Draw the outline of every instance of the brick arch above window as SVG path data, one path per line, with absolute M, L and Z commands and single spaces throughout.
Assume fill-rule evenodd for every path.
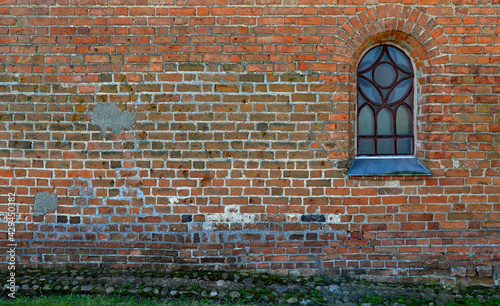
M 421 91 L 427 84 L 426 76 L 432 74 L 434 67 L 449 63 L 449 59 L 441 46 L 449 41 L 445 33 L 433 18 L 416 8 L 408 7 L 397 4 L 386 4 L 364 10 L 349 18 L 339 29 L 336 36 L 335 60 L 344 64 L 339 64 L 339 72 L 344 73 L 350 85 L 346 87 L 345 95 L 349 100 L 349 118 L 351 122 L 355 123 L 357 119 L 356 95 L 357 69 L 359 62 L 364 54 L 375 46 L 383 44 L 393 45 L 406 51 L 414 64 L 415 71 L 416 97 L 414 114 L 420 114 L 419 109 L 426 98 L 421 95 Z M 423 157 L 424 151 L 420 151 L 421 145 L 420 141 L 415 143 L 414 155 L 400 158 L 401 164 L 410 165 L 409 169 L 392 169 L 384 174 L 405 173 L 405 175 L 430 175 L 429 171 L 423 167 L 416 157 Z M 374 164 L 374 160 L 370 158 L 364 159 L 357 156 L 356 138 L 357 134 L 355 130 L 356 124 L 353 124 L 353 129 L 349 131 L 349 141 L 350 147 L 348 155 L 353 161 L 348 175 L 362 175 L 361 173 L 355 174 L 355 164 L 363 168 L 370 164 Z M 397 163 L 392 159 L 383 159 L 376 157 L 375 165 L 383 165 L 385 161 L 389 167 Z M 382 175 L 382 168 L 370 174 L 365 172 L 364 175 Z M 420 126 L 414 132 L 416 136 L 421 130 Z M 416 116 L 416 123 L 421 122 L 422 118 Z M 418 168 L 422 170 L 412 171 Z
M 383 43 L 393 43 L 399 45 L 409 52 L 415 63 L 417 69 L 431 65 L 435 62 L 443 63 L 446 59 L 441 59 L 440 46 L 447 43 L 448 39 L 445 33 L 433 18 L 416 8 L 395 4 L 387 4 L 364 10 L 349 18 L 339 29 L 336 35 L 337 39 L 336 43 L 340 51 L 337 59 L 350 65 L 349 70 L 353 75 L 363 52 L 375 45 Z
M 332 58 L 338 65 L 338 78 L 346 79 L 346 84 L 337 91 L 335 98 L 340 101 L 348 103 L 349 113 L 349 122 L 356 123 L 356 99 L 357 67 L 362 55 L 376 45 L 385 44 L 393 45 L 402 49 L 408 54 L 415 66 L 415 74 L 417 102 L 415 113 L 419 114 L 419 107 L 424 104 L 428 94 L 422 94 L 428 85 L 432 88 L 432 84 L 427 84 L 428 80 L 427 76 L 431 75 L 443 65 L 448 64 L 450 59 L 445 49 L 442 45 L 448 43 L 448 37 L 441 27 L 434 18 L 416 8 L 395 4 L 385 4 L 363 10 L 349 18 L 342 24 L 333 36 L 335 47 L 330 49 L 324 48 L 325 52 L 329 50 L 333 51 Z M 352 124 L 347 132 L 348 137 L 347 141 L 348 147 L 346 154 L 350 159 L 356 157 L 356 125 Z M 417 148 L 422 143 L 416 143 L 415 154 L 421 157 L 424 153 Z M 420 122 L 418 116 L 415 122 Z

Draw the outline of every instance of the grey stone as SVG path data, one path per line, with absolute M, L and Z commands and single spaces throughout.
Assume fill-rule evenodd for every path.
M 218 295 L 218 292 L 214 290 L 213 289 L 210 293 L 210 297 L 214 297 Z
M 334 292 L 337 290 L 338 290 L 341 288 L 337 285 L 330 285 L 329 287 L 329 291 Z
M 224 286 L 225 284 L 224 280 L 218 280 L 216 283 L 217 286 L 220 287 Z
M 276 293 L 277 291 L 280 295 L 281 294 L 287 291 L 288 289 L 287 287 L 283 286 L 278 286 L 276 289 Z
M 298 302 L 298 299 L 294 297 L 291 297 L 293 298 L 289 298 L 288 300 L 285 301 L 290 304 Z
M 47 192 L 38 192 L 35 196 L 34 203 L 35 201 L 34 208 L 34 214 L 32 215 L 36 216 L 45 215 L 48 211 L 49 210 L 54 211 L 57 209 L 58 203 L 58 198 L 56 193 L 54 191 L 51 195 Z
M 133 124 L 135 123 L 137 114 L 134 112 L 121 112 L 119 108 L 113 103 L 109 102 L 102 102 L 104 103 L 99 103 L 95 106 L 94 111 L 88 114 L 91 120 L 91 123 L 100 126 L 102 136 L 104 136 L 109 128 L 111 128 L 111 133 L 118 134 L 122 132 L 122 129 L 130 129 Z
M 169 288 L 163 288 L 161 292 L 161 295 L 165 296 L 169 294 Z
M 479 277 L 489 277 L 493 276 L 492 266 L 482 266 L 477 268 L 477 273 Z
M 462 277 L 466 277 L 467 275 L 467 270 L 464 268 L 452 268 L 452 275 L 455 276 Z
M 493 274 L 493 278 L 495 286 L 500 286 L 500 268 L 498 268 L 494 270 L 492 276 Z
M 239 298 L 241 296 L 239 292 L 233 291 L 228 294 L 233 298 Z
M 93 288 L 94 290 L 95 285 L 91 285 L 92 284 L 88 285 L 85 285 L 81 287 L 81 290 L 87 292 L 92 290 Z

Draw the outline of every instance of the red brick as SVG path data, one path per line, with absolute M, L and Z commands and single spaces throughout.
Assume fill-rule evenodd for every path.
M 425 268 L 437 283 L 455 281 L 451 268 L 465 268 L 468 283 L 484 282 L 474 268 L 497 258 L 490 246 L 500 242 L 494 236 L 500 209 L 498 135 L 499 51 L 495 27 L 499 24 L 498 9 L 471 1 L 412 0 L 404 5 L 388 0 L 375 5 L 358 0 L 299 0 L 295 6 L 275 0 L 232 0 L 225 4 L 209 0 L 180 1 L 164 0 L 143 1 L 113 0 L 104 8 L 98 0 L 78 0 L 61 7 L 34 0 L 32 7 L 8 0 L 0 10 L 0 115 L 3 144 L 1 170 L 4 193 L 16 190 L 16 200 L 26 214 L 37 192 L 56 192 L 59 197 L 58 209 L 25 224 L 29 232 L 19 231 L 28 249 L 45 244 L 71 256 L 39 254 L 42 261 L 75 265 L 90 261 L 137 267 L 148 262 L 162 262 L 157 254 L 136 251 L 148 246 L 158 250 L 172 248 L 182 269 L 201 263 L 216 264 L 223 268 L 240 265 L 239 257 L 248 247 L 251 254 L 244 267 L 315 273 L 314 255 L 320 254 L 324 267 L 340 269 L 339 274 L 362 268 L 368 278 L 397 276 L 409 268 L 409 278 L 427 277 L 414 269 Z M 414 101 L 415 155 L 432 172 L 432 176 L 348 177 L 346 172 L 356 152 L 357 123 L 356 70 L 362 55 L 379 42 L 401 46 L 411 58 L 419 73 L 416 88 L 421 97 Z M 115 133 L 100 134 L 100 128 L 87 112 L 103 101 L 116 103 L 120 109 L 136 113 L 136 123 Z M 59 235 L 61 241 L 50 242 L 59 230 L 71 230 L 60 224 L 68 214 L 82 214 L 71 229 L 73 236 Z M 256 222 L 203 222 L 210 216 L 226 215 L 238 219 L 253 213 Z M 325 214 L 326 222 L 300 222 L 303 214 Z M 90 257 L 87 252 L 102 254 L 105 247 L 107 256 Z M 31 240 L 37 230 L 45 235 Z M 480 254 L 468 258 L 469 251 Z

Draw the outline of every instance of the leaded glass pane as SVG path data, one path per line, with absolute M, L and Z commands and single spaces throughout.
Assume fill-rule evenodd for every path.
M 396 116 L 396 134 L 399 135 L 411 135 L 412 128 L 411 123 L 412 125 L 411 114 L 408 108 L 404 106 L 400 106 L 398 109 Z
M 389 64 L 385 63 L 379 65 L 375 68 L 373 77 L 375 82 L 380 86 L 383 87 L 387 87 L 391 85 L 396 79 L 397 75 L 396 70 Z
M 399 138 L 401 139 L 397 139 L 397 154 L 411 154 L 412 150 L 412 139 L 410 138 Z
M 359 93 L 359 89 L 358 91 L 358 107 L 360 107 L 366 103 L 367 102 L 365 98 Z
M 412 73 L 412 68 L 411 64 L 405 55 L 399 50 L 393 47 L 388 47 L 389 53 L 392 59 L 393 59 L 400 69 L 408 73 Z
M 397 101 L 403 98 L 408 92 L 409 91 L 412 84 L 413 80 L 414 79 L 410 78 L 400 82 L 393 90 L 390 95 L 388 101 L 388 103 L 392 103 Z
M 358 151 L 359 149 L 359 154 L 374 154 L 375 152 L 374 148 L 375 148 L 373 139 L 360 139 L 359 142 L 359 146 Z
M 374 135 L 374 116 L 373 112 L 370 107 L 364 107 L 361 111 L 359 115 L 359 135 L 366 136 Z
M 393 128 L 392 115 L 390 111 L 386 108 L 383 108 L 379 113 L 377 117 L 377 135 L 392 135 L 393 133 Z
M 383 49 L 382 45 L 378 47 L 374 48 L 366 54 L 363 58 L 363 59 L 358 68 L 358 71 L 362 71 L 367 69 L 376 62 L 380 55 L 383 50 Z
M 380 95 L 375 86 L 368 81 L 362 78 L 359 79 L 360 88 L 361 92 L 370 100 L 375 103 L 381 104 L 382 103 L 382 99 Z
M 390 138 L 392 139 L 378 139 L 377 142 L 377 148 L 378 154 L 394 154 L 394 139 Z
M 412 96 L 411 94 L 409 95 L 405 98 L 404 103 L 406 103 L 411 109 L 412 105 Z

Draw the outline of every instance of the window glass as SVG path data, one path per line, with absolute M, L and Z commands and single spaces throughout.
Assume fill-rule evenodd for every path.
M 367 136 L 368 135 L 374 135 L 374 116 L 373 112 L 370 107 L 364 107 L 361 111 L 359 117 L 360 122 L 359 127 L 359 135 Z
M 377 119 L 377 135 L 392 135 L 393 133 L 393 129 L 392 114 L 386 107 L 379 112 Z
M 379 154 L 386 154 L 384 155 L 390 154 L 394 154 L 394 139 L 378 139 L 377 142 L 377 150 Z
M 396 71 L 391 64 L 382 64 L 377 66 L 374 71 L 374 79 L 377 84 L 382 87 L 387 87 L 394 83 L 395 79 L 396 81 L 397 73 Z
M 399 50 L 393 47 L 389 46 L 388 49 L 389 53 L 391 57 L 397 65 L 399 69 L 403 70 L 403 71 L 408 73 L 412 73 L 412 67 L 410 62 L 404 54 Z
M 412 150 L 412 139 L 410 138 L 401 138 L 397 139 L 397 153 L 400 154 L 411 154 Z
M 380 45 L 368 51 L 361 60 L 358 69 L 357 87 L 358 97 L 357 129 L 358 133 L 358 154 L 371 155 L 389 155 L 400 154 L 405 155 L 412 154 L 414 137 L 413 128 L 413 93 L 414 75 L 410 59 L 398 48 L 386 45 Z
M 383 50 L 382 46 L 380 46 L 374 48 L 365 55 L 362 62 L 361 63 L 358 68 L 359 71 L 362 71 L 368 68 L 376 62 Z
M 374 148 L 374 140 L 372 139 L 360 139 L 359 142 L 359 148 L 360 154 L 373 154 L 375 153 Z
M 373 102 L 380 104 L 382 103 L 382 98 L 379 93 L 377 89 L 372 83 L 365 79 L 361 78 L 359 81 L 360 87 L 361 92 L 370 100 Z
M 391 93 L 388 100 L 388 103 L 392 103 L 396 102 L 406 96 L 409 92 L 410 91 L 413 80 L 409 78 L 398 83 Z
M 412 126 L 411 114 L 407 107 L 403 106 L 400 106 L 397 111 L 396 120 L 397 125 L 396 126 L 396 134 L 399 135 L 411 135 Z

